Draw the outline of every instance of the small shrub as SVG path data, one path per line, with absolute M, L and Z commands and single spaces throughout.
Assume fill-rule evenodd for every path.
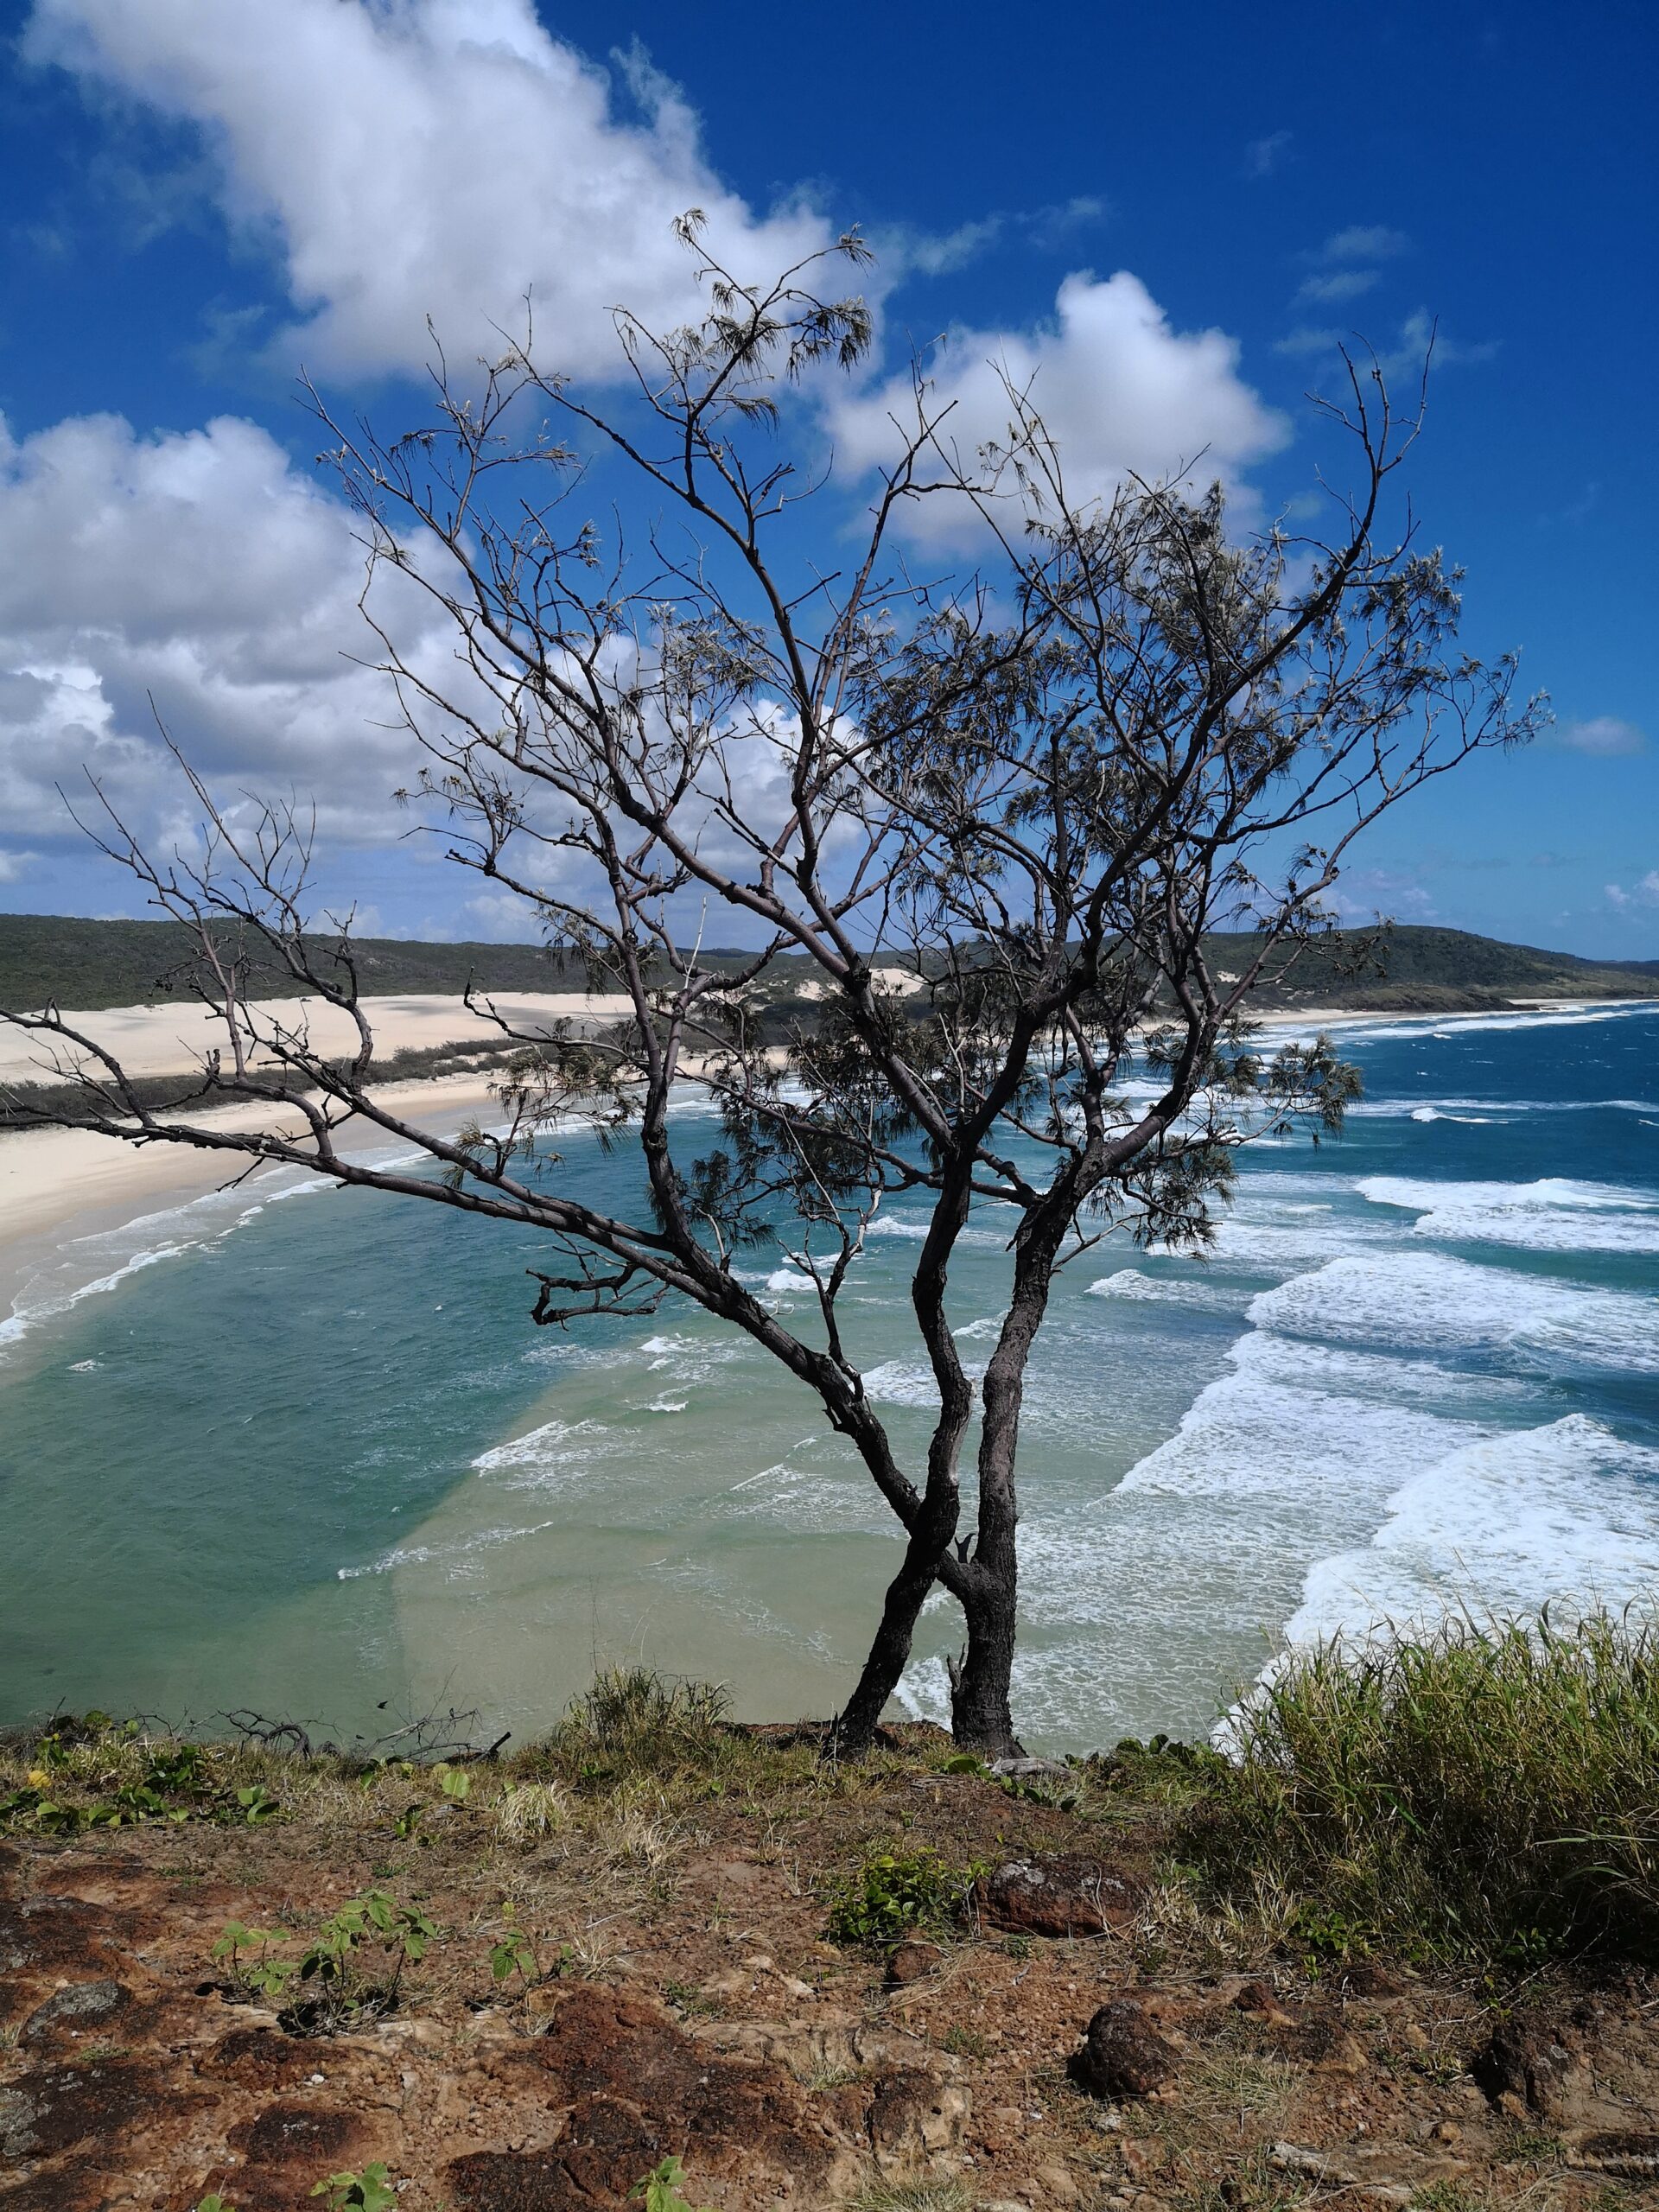
M 1266 1688 L 1246 1700 L 1231 1725 L 1238 1759 L 1217 1770 L 1187 1821 L 1183 1848 L 1224 1891 L 1274 1883 L 1298 1900 L 1293 1929 L 1313 1955 L 1347 1955 L 1384 1934 L 1406 1946 L 1508 1972 L 1533 1969 L 1553 1956 L 1587 1953 L 1648 1961 L 1659 1956 L 1659 1615 L 1592 1611 L 1566 1624 L 1455 1618 L 1431 1633 L 1325 1644 L 1292 1656 Z
M 309 2193 L 312 2197 L 327 2197 L 330 2212 L 391 2212 L 397 2203 L 397 2195 L 384 2162 L 373 2162 L 359 2172 L 342 2171 L 318 2183 Z
M 212 1947 L 213 1961 L 224 1964 L 233 1986 L 245 1995 L 276 1999 L 298 1969 L 299 1962 L 272 1955 L 274 1948 L 288 1942 L 287 1932 L 278 1929 L 263 1929 L 234 1919 L 227 1923 Z
M 575 1956 L 569 1945 L 563 1945 L 545 1956 L 535 1940 L 510 1919 L 500 1938 L 491 1946 L 490 1959 L 493 1981 L 504 1987 L 517 1977 L 525 1990 L 561 1975 Z
M 715 1764 L 725 1748 L 726 1693 L 717 1686 L 665 1677 L 646 1669 L 615 1669 L 601 1673 L 585 1696 L 574 1701 L 548 1741 L 546 1751 L 582 1780 L 611 1782 L 631 1776 L 655 1777 Z
M 350 1901 L 326 1921 L 299 1956 L 282 1955 L 278 1948 L 291 1940 L 284 1930 L 256 1929 L 238 1921 L 229 1922 L 211 1949 L 213 1961 L 226 1964 L 232 1983 L 245 1993 L 273 2001 L 294 1997 L 283 2023 L 295 2031 L 330 2032 L 359 2015 L 384 2013 L 395 2008 L 404 1968 L 419 1961 L 437 1929 L 423 1912 L 376 1889 Z
M 680 2158 L 671 2156 L 664 2158 L 652 2172 L 635 2183 L 629 2192 L 629 2202 L 642 2201 L 645 2212 L 697 2212 L 683 2195 L 684 2171 Z
M 980 1866 L 952 1867 L 929 1847 L 907 1853 L 880 1852 L 868 1856 L 860 1866 L 833 1886 L 826 1931 L 831 1940 L 843 1945 L 879 1948 L 889 1947 L 914 1930 L 939 1931 L 963 1920 L 973 1885 L 983 1870 Z

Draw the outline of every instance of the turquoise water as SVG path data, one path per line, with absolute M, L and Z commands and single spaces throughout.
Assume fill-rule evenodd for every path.
M 0 1719 L 87 1702 L 204 1722 L 243 1706 L 350 1736 L 449 1703 L 524 1733 L 550 1719 L 601 1662 L 628 1657 L 726 1681 L 740 1712 L 773 1716 L 832 1708 L 849 1684 L 897 1541 L 884 1508 L 807 1395 L 760 1354 L 690 1310 L 664 1308 L 652 1322 L 538 1332 L 527 1321 L 535 1243 L 417 1201 L 319 1188 L 285 1171 L 64 1249 L 0 1328 Z M 1619 1602 L 1659 1580 L 1659 1011 L 1358 1024 L 1342 1033 L 1368 1090 L 1340 1144 L 1279 1143 L 1251 1152 L 1216 1259 L 1206 1264 L 1100 1246 L 1066 1273 L 1033 1366 L 1023 1435 L 1022 1631 L 1015 1709 L 1030 1741 L 1080 1747 L 1133 1732 L 1201 1730 L 1281 1639 L 1462 1602 L 1508 1607 L 1573 1593 Z M 919 1457 L 931 1395 L 904 1294 L 920 1220 L 901 1205 L 882 1217 L 855 1289 L 851 1334 L 904 1448 Z M 1007 1268 L 992 1219 L 978 1217 L 952 1278 L 953 1315 L 966 1354 L 984 1358 Z M 935 1599 L 902 1694 L 912 1712 L 941 1714 L 953 1611 Z M 564 1147 L 588 1190 L 621 1205 L 636 1172 L 580 1135 Z M 760 1260 L 770 1296 L 808 1325 L 786 1268 Z

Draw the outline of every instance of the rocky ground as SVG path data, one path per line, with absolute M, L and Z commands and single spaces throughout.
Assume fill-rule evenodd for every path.
M 682 2158 L 690 2205 L 941 2212 L 1057 2207 L 1363 2206 L 1596 2208 L 1659 2201 L 1659 1984 L 1554 1975 L 1483 1987 L 1371 1957 L 1311 1963 L 1268 1918 L 1208 1917 L 1162 1864 L 1163 1813 L 1101 1778 L 1063 1789 L 950 1770 L 944 1739 L 918 1730 L 865 1770 L 826 1773 L 802 1758 L 692 1788 L 601 1782 L 570 1811 L 556 1792 L 503 1794 L 481 1768 L 461 1798 L 423 1777 L 317 1783 L 257 1827 L 179 1819 L 57 1836 L 15 1823 L 0 1847 L 0 2205 L 7 2212 L 188 2212 L 214 2190 L 241 2212 L 290 2212 L 330 2176 L 382 2162 L 409 2212 L 615 2212 L 668 2156 Z M 419 1913 L 437 1930 L 378 2014 L 389 1953 L 369 1942 L 338 2006 L 248 1986 L 258 1945 L 213 1958 L 227 1923 L 291 1931 L 290 1953 L 346 1900 L 375 1888 Z M 984 1870 L 962 1922 L 898 1946 L 827 1941 L 837 1882 L 887 1849 Z

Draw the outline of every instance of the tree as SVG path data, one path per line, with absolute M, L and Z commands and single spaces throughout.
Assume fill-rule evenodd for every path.
M 836 1727 L 845 1750 L 866 1747 L 906 1662 L 918 1612 L 936 1581 L 961 1605 L 967 1635 L 951 1680 L 957 1739 L 991 1754 L 1012 1749 L 1019 1430 L 1027 1367 L 1058 1269 L 1108 1233 L 1205 1249 L 1242 1143 L 1300 1124 L 1335 1128 L 1357 1084 L 1326 1040 L 1258 1052 L 1244 1020 L 1253 991 L 1294 964 L 1354 839 L 1384 811 L 1479 748 L 1526 737 L 1540 708 L 1511 706 L 1515 667 L 1456 656 L 1457 576 L 1382 512 L 1421 418 L 1394 410 L 1376 366 L 1349 362 L 1342 409 L 1359 478 L 1327 537 L 1230 534 L 1221 488 L 1130 481 L 1107 500 L 1074 499 L 1032 392 L 1008 388 L 1007 438 L 963 457 L 921 372 L 854 556 L 823 574 L 803 531 L 830 480 L 797 457 L 812 422 L 787 393 L 854 367 L 871 340 L 862 302 L 824 293 L 824 255 L 751 286 L 700 254 L 695 217 L 683 226 L 710 302 L 702 325 L 658 335 L 618 317 L 632 391 L 608 411 L 538 365 L 533 328 L 459 386 L 438 359 L 432 421 L 391 443 L 315 404 L 368 549 L 365 609 L 423 769 L 407 801 L 457 864 L 520 896 L 587 977 L 626 996 L 626 1019 L 521 1035 L 485 996 L 472 1002 L 518 1048 L 499 1087 L 505 1126 L 443 1137 L 404 1121 L 378 1097 L 375 1038 L 345 925 L 312 918 L 310 830 L 292 808 L 269 805 L 249 829 L 191 779 L 206 823 L 200 853 L 157 860 L 107 808 L 95 835 L 200 945 L 189 984 L 219 1014 L 223 1046 L 161 1102 L 56 1009 L 4 1018 L 40 1033 L 80 1090 L 72 1117 L 127 1142 L 168 1141 L 277 1161 L 539 1230 L 547 1240 L 534 1319 L 640 1315 L 680 1296 L 745 1332 L 797 1376 L 861 1458 L 905 1540 L 862 1675 Z M 842 1301 L 876 1211 L 896 1192 L 929 1205 L 910 1295 L 940 1402 L 923 1465 L 903 1465 L 842 1335 Z M 976 1206 L 1007 1227 L 1009 1303 L 976 1396 L 947 1319 L 952 1253 Z M 578 1109 L 639 1144 L 646 1200 L 627 1218 L 589 1205 L 551 1139 L 559 1116 Z M 917 503 L 943 501 L 980 542 L 971 575 L 918 577 L 894 549 Z M 331 1062 L 302 1022 L 256 1010 L 257 963 L 273 965 L 355 1024 L 355 1055 Z M 817 1294 L 811 1328 L 790 1327 L 743 1279 L 738 1259 L 763 1240 L 781 1241 Z M 591 458 L 605 454 L 662 508 L 639 549 L 581 504 Z M 442 676 L 404 651 L 381 585 L 389 573 L 440 609 L 457 650 Z M 339 1149 L 346 1121 L 402 1138 L 442 1172 L 373 1166 Z M 693 1153 L 668 1107 L 690 1084 L 719 1109 L 715 1141 Z M 779 1039 L 765 995 L 804 969 L 817 1001 Z M 203 1122 L 188 1109 L 236 1098 L 288 1113 L 256 1131 Z M 1242 972 L 1216 972 L 1205 935 L 1243 922 L 1255 932 Z M 1122 1095 L 1138 1055 L 1160 1084 L 1146 1103 Z M 704 955 L 709 928 L 750 946 L 737 962 Z M 961 1464 L 972 1446 L 976 1508 L 962 1531 Z

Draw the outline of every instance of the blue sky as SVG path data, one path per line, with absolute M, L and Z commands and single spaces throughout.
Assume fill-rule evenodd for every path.
M 148 721 L 147 694 L 214 779 L 317 791 L 332 884 L 356 886 L 383 929 L 471 936 L 512 928 L 376 830 L 394 774 L 367 677 L 351 665 L 353 566 L 291 387 L 302 359 L 340 399 L 398 425 L 416 410 L 421 318 L 429 307 L 448 334 L 533 284 L 581 372 L 603 377 L 610 300 L 674 301 L 665 216 L 696 198 L 724 238 L 756 254 L 858 221 L 880 248 L 885 359 L 955 327 L 972 346 L 1021 349 L 1076 395 L 1060 429 L 1104 467 L 1204 439 L 1233 480 L 1272 506 L 1307 489 L 1317 451 L 1303 395 L 1330 375 L 1334 336 L 1355 332 L 1403 359 L 1438 321 L 1440 363 L 1412 485 L 1426 535 L 1466 567 L 1465 640 L 1480 654 L 1519 646 L 1526 683 L 1552 694 L 1558 726 L 1525 756 L 1479 762 L 1389 820 L 1357 861 L 1343 893 L 1352 912 L 1436 921 L 1589 953 L 1659 957 L 1659 712 L 1653 673 L 1653 168 L 1649 113 L 1659 15 L 1650 5 L 1438 4 L 957 6 L 946 16 L 873 7 L 545 5 L 518 0 L 44 0 L 15 13 L 0 103 L 6 226 L 0 323 L 0 904 L 16 911 L 130 912 L 125 885 L 79 846 L 53 787 L 91 760 L 146 829 L 165 836 L 185 825 Z M 1135 372 L 1136 420 L 1102 428 L 1086 398 Z

